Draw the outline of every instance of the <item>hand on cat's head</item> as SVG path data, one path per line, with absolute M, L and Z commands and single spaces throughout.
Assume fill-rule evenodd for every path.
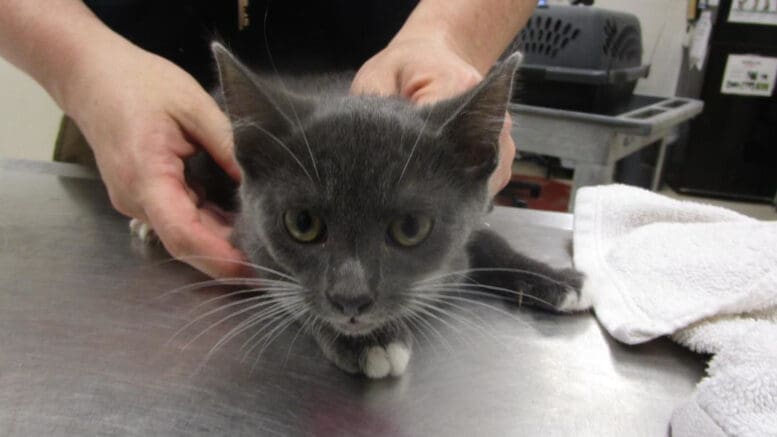
M 458 95 L 478 84 L 484 76 L 451 47 L 439 41 L 423 38 L 406 40 L 395 41 L 370 59 L 359 69 L 352 83 L 351 91 L 356 94 L 399 95 L 421 105 L 432 103 Z M 510 134 L 512 124 L 509 115 L 506 115 L 503 129 L 499 139 L 499 163 L 489 182 L 489 193 L 493 196 L 509 182 L 512 172 L 512 163 L 517 149 Z

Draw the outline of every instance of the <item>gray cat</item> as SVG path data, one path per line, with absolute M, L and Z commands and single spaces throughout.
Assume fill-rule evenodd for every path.
M 455 283 L 468 282 L 467 289 L 480 289 L 556 311 L 570 311 L 586 307 L 580 298 L 581 275 L 573 270 L 557 270 L 513 251 L 498 235 L 480 228 L 491 205 L 486 184 L 497 163 L 499 136 L 519 57 L 514 55 L 495 67 L 479 86 L 461 96 L 419 108 L 400 98 L 347 95 L 350 77 L 322 77 L 297 83 L 261 77 L 248 69 L 219 44 L 212 45 L 221 81 L 220 99 L 234 126 L 235 152 L 245 178 L 239 189 L 235 242 L 258 267 L 258 275 L 292 284 L 278 303 L 314 335 L 325 356 L 343 370 L 376 378 L 403 374 L 411 354 L 411 327 L 431 320 L 429 306 L 442 305 L 445 299 L 434 299 Z M 215 177 L 213 162 L 201 157 L 190 163 L 188 176 L 193 183 L 204 185 L 207 195 L 229 209 L 235 197 L 227 177 Z

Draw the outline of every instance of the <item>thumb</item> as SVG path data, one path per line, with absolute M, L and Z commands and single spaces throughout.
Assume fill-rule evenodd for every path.
M 419 105 L 430 104 L 457 96 L 475 87 L 482 81 L 483 77 L 477 70 L 470 66 L 466 65 L 455 72 L 448 72 L 442 75 L 427 77 L 422 76 L 412 81 L 408 81 L 406 88 L 402 90 L 404 95 L 407 95 L 410 100 Z
M 230 121 L 211 96 L 204 92 L 192 103 L 187 104 L 180 112 L 181 116 L 176 118 L 185 132 L 197 143 L 207 151 L 225 172 L 235 180 L 240 182 L 241 176 L 240 169 L 234 157 L 234 148 L 232 128 Z

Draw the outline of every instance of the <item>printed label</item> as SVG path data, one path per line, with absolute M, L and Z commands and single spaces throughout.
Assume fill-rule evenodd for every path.
M 774 88 L 777 75 L 777 58 L 752 55 L 729 55 L 724 74 L 720 93 L 727 94 L 750 96 L 761 96 L 768 97 L 772 95 Z
M 764 25 L 777 25 L 777 0 L 732 0 L 728 21 L 736 23 L 761 24 Z

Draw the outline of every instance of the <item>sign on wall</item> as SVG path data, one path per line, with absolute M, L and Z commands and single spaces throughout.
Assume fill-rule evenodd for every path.
M 777 0 L 733 0 L 728 18 L 728 22 L 770 25 L 777 25 Z
M 772 95 L 775 85 L 775 79 L 777 76 L 777 58 L 752 55 L 729 55 L 727 61 L 722 83 L 721 90 L 721 94 L 728 94 L 748 96 L 761 96 L 768 97 Z

